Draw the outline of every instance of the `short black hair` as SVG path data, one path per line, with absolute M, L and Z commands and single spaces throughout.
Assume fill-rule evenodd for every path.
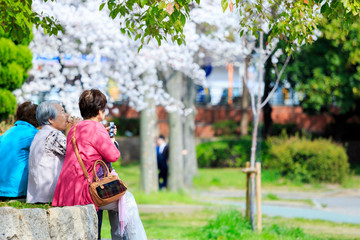
M 165 140 L 165 137 L 163 135 L 159 135 L 158 139 L 159 138 Z

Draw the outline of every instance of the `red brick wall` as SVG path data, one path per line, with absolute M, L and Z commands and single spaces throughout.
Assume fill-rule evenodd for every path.
M 296 123 L 299 129 L 304 129 L 313 132 L 322 132 L 327 124 L 331 123 L 333 119 L 330 115 L 326 114 L 312 115 L 308 115 L 304 113 L 301 107 L 279 106 L 272 106 L 272 118 L 273 122 L 282 124 L 289 123 Z M 241 110 L 239 107 L 219 106 L 215 106 L 213 107 L 198 107 L 195 119 L 196 123 L 196 128 L 195 133 L 197 137 L 204 138 L 214 137 L 214 132 L 212 128 L 213 123 L 230 119 L 240 123 L 241 115 Z M 157 107 L 159 133 L 168 136 L 169 134 L 169 128 L 167 118 L 167 113 L 163 107 Z M 117 115 L 113 108 L 109 113 L 115 117 L 139 118 L 140 114 L 128 106 L 119 106 Z M 250 110 L 250 112 L 250 118 L 252 115 Z
M 311 132 L 321 132 L 325 129 L 326 125 L 332 123 L 333 119 L 330 115 L 326 114 L 312 115 L 308 115 L 304 113 L 302 108 L 300 107 L 278 106 L 274 106 L 272 112 L 271 116 L 274 123 L 284 124 L 287 123 L 296 123 L 299 129 L 303 129 L 307 130 Z

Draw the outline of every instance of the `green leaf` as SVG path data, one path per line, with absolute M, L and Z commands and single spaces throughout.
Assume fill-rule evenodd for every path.
M 138 54 L 143 47 L 143 44 L 141 44 L 138 49 Z
M 186 18 L 182 13 L 181 15 L 181 19 L 180 17 L 181 23 L 183 26 L 184 26 L 186 22 Z
M 140 0 L 141 6 L 144 7 L 147 3 L 149 1 L 145 0 Z
M 100 11 L 104 8 L 105 4 L 106 3 L 102 3 L 99 8 Z
M 123 16 L 125 16 L 126 11 L 126 7 L 125 6 L 121 6 L 120 9 L 120 14 Z
M 159 5 L 159 9 L 164 9 L 166 6 L 166 2 L 165 1 L 161 1 Z
M 135 40 L 135 41 L 141 37 L 141 34 L 137 34 L 134 40 Z
M 228 0 L 221 0 L 221 4 L 223 12 L 225 12 L 228 6 Z
M 55 36 L 56 34 L 57 36 L 58 32 L 57 28 L 53 28 L 52 32 Z
M 157 36 L 155 36 L 155 37 L 157 41 L 159 46 L 161 46 L 161 41 L 159 37 Z

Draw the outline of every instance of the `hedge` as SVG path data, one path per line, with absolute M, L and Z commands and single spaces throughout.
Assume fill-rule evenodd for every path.
M 295 136 L 290 138 L 270 138 L 267 140 L 269 147 L 269 157 L 265 160 L 263 164 L 265 168 L 276 169 L 282 173 L 283 175 L 295 180 L 303 182 L 311 182 L 315 181 L 322 182 L 340 183 L 343 182 L 349 170 L 348 156 L 344 147 L 331 142 L 331 140 L 323 139 L 317 139 L 312 141 L 308 139 Z
M 344 147 L 331 142 L 330 140 L 323 139 L 311 140 L 296 136 L 292 137 L 271 137 L 266 142 L 262 142 L 260 154 L 256 160 L 262 160 L 263 168 L 275 170 L 281 173 L 282 176 L 301 182 L 320 182 L 341 183 L 345 178 L 349 170 L 348 158 Z M 197 146 L 197 155 L 199 167 L 245 167 L 245 162 L 250 160 L 251 137 L 246 137 L 236 140 L 226 139 L 212 142 L 202 143 Z
M 0 121 L 3 120 L 7 119 L 9 115 L 14 115 L 15 113 L 16 108 L 17 104 L 15 96 L 9 91 L 5 89 L 1 89 L 0 87 Z
M 246 161 L 250 160 L 251 136 L 247 136 L 240 139 L 226 139 L 218 141 L 202 143 L 196 146 L 198 163 L 200 167 L 236 167 L 245 166 Z M 261 146 L 266 151 L 263 153 L 261 158 L 265 157 L 266 153 L 267 146 L 264 141 Z
M 132 136 L 139 136 L 140 120 L 141 119 L 129 118 L 130 119 L 124 118 L 114 118 L 109 121 L 113 121 L 114 123 L 117 127 L 117 135 L 120 136 L 128 136 L 129 133 Z

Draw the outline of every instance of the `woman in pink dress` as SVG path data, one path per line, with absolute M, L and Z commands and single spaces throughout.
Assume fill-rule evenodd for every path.
M 101 123 L 105 118 L 105 108 L 107 101 L 105 95 L 98 90 L 93 89 L 89 90 L 85 90 L 81 95 L 79 99 L 79 106 L 81 114 L 84 120 L 79 122 L 76 127 L 76 134 L 75 136 L 78 150 L 89 176 L 89 179 L 93 179 L 93 167 L 96 160 L 102 159 L 106 162 L 115 162 L 120 158 L 120 153 L 114 144 L 115 138 L 110 138 L 109 133 Z M 53 206 L 68 206 L 94 204 L 89 191 L 89 185 L 76 156 L 72 143 L 73 129 L 72 127 L 68 134 L 66 151 L 64 163 L 57 184 L 52 203 Z M 139 216 L 136 203 L 132 194 L 127 191 L 122 201 L 125 205 L 126 214 L 125 227 L 126 239 L 147 239 L 144 229 Z M 118 212 L 118 201 L 99 208 L 105 210 L 112 210 Z M 122 239 L 120 231 L 120 222 L 119 225 L 112 233 L 112 239 Z M 98 171 L 100 166 L 98 165 L 96 171 Z

